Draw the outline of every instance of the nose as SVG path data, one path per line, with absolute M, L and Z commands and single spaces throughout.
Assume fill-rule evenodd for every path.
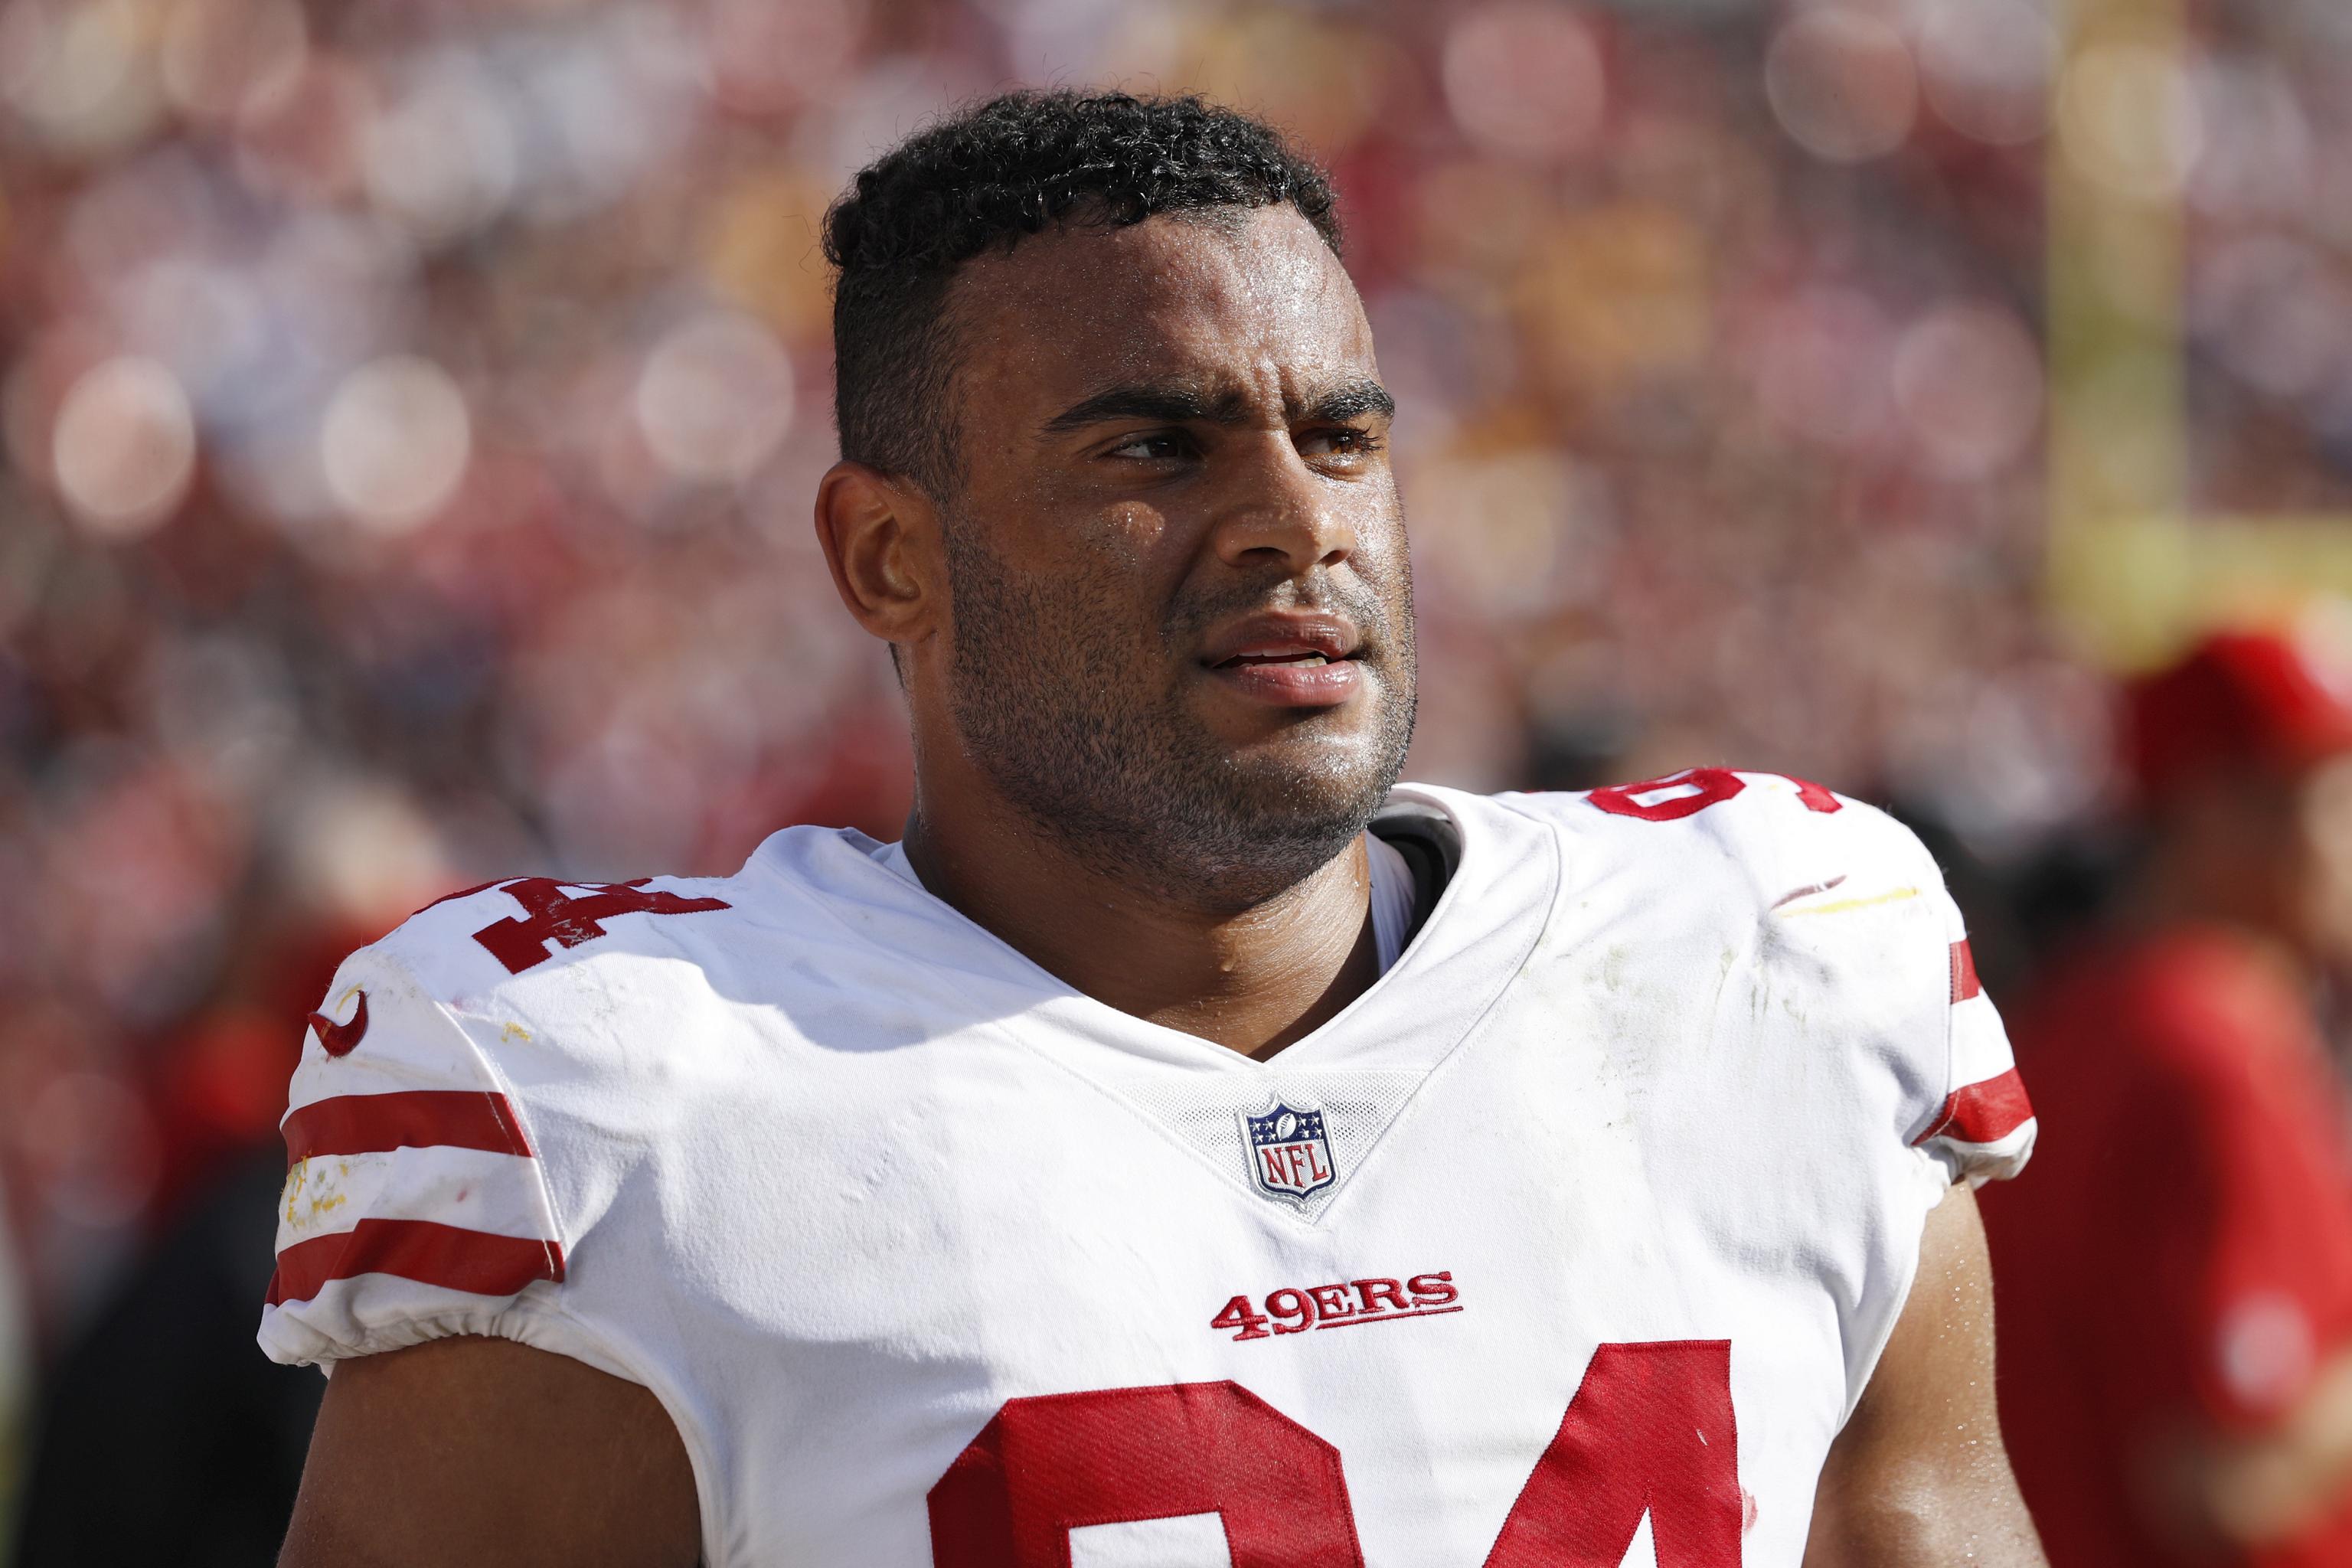
M 1305 461 L 1286 432 L 1272 432 L 1258 447 L 1258 457 L 1235 476 L 1235 491 L 1214 528 L 1213 545 L 1221 561 L 1238 569 L 1259 568 L 1279 563 L 1290 574 L 1303 574 L 1318 566 L 1329 568 L 1351 556 L 1357 545 L 1357 531 L 1347 505 L 1349 487 L 1320 477 Z

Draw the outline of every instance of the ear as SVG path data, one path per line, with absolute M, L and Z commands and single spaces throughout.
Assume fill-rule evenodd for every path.
M 905 647 L 926 639 L 937 629 L 945 601 L 936 508 L 918 489 L 866 464 L 844 460 L 834 465 L 820 481 L 814 506 L 815 531 L 839 596 L 854 618 L 872 636 Z

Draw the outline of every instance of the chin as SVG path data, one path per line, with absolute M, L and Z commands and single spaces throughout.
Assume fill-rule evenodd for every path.
M 1225 807 L 1251 831 L 1262 834 L 1331 836 L 1341 843 L 1355 835 L 1382 802 L 1397 773 L 1368 743 L 1340 747 L 1288 747 L 1250 750 L 1235 755 L 1226 774 Z

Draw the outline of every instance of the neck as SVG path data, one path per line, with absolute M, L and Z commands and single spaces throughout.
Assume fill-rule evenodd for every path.
M 1338 1014 L 1377 978 L 1378 958 L 1370 913 L 1370 867 L 1363 837 L 1305 879 L 1264 902 L 1237 911 L 1201 908 L 1100 872 L 1012 810 L 967 792 L 919 792 L 905 840 L 908 860 L 928 889 L 1072 987 L 1119 1010 L 1261 1058 L 1273 1055 Z

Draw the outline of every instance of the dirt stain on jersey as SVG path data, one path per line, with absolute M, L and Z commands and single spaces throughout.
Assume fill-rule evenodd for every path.
M 285 1224 L 299 1229 L 314 1224 L 349 1201 L 348 1193 L 338 1190 L 326 1179 L 316 1179 L 309 1158 L 299 1162 L 289 1173 L 283 1193 Z M 336 1176 L 346 1181 L 351 1176 L 349 1163 L 338 1161 Z

